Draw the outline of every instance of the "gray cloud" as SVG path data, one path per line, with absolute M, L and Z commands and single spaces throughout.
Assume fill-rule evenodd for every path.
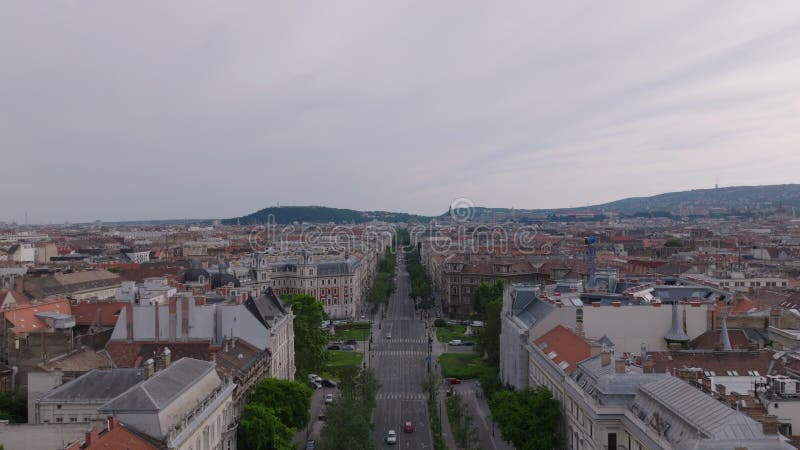
M 658 6 L 636 2 L 511 3 L 459 2 L 134 2 L 124 3 L 63 1 L 42 3 L 14 1 L 3 4 L 0 22 L 0 144 L 3 169 L 0 220 L 23 219 L 25 212 L 35 221 L 233 216 L 274 204 L 322 204 L 343 207 L 441 213 L 453 197 L 469 197 L 481 205 L 527 207 L 571 206 L 712 185 L 717 176 L 724 185 L 798 182 L 800 82 L 800 5 L 793 1 L 771 2 L 769 9 L 751 2 L 674 2 Z

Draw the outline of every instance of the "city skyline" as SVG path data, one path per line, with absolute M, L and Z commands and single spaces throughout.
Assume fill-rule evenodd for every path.
M 776 3 L 769 9 L 750 3 L 645 5 L 629 2 L 604 4 L 455 6 L 446 3 L 315 5 L 260 4 L 98 4 L 82 9 L 68 3 L 47 6 L 13 1 L 0 19 L 0 52 L 6 63 L 0 78 L 0 140 L 6 169 L 0 185 L 7 195 L 0 220 L 36 223 L 235 217 L 272 205 L 323 205 L 360 210 L 386 210 L 428 215 L 441 214 L 454 198 L 465 197 L 482 206 L 532 209 L 583 206 L 629 197 L 719 186 L 794 183 L 800 158 L 793 145 L 800 135 L 795 119 L 800 102 L 799 5 L 793 2 Z

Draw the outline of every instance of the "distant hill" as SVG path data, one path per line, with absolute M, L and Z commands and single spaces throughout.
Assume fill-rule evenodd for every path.
M 666 193 L 648 197 L 632 197 L 597 205 L 573 208 L 545 209 L 521 209 L 476 207 L 469 211 L 463 210 L 453 211 L 457 217 L 506 219 L 511 218 L 524 220 L 535 216 L 544 221 L 553 216 L 569 217 L 570 213 L 585 212 L 635 214 L 651 213 L 678 214 L 710 212 L 744 212 L 767 211 L 783 208 L 790 212 L 793 207 L 800 211 L 800 184 L 726 187 Z M 245 216 L 223 220 L 226 225 L 239 223 L 243 225 L 264 224 L 271 220 L 279 224 L 302 222 L 364 223 L 373 220 L 389 222 L 426 222 L 432 219 L 448 220 L 449 212 L 433 217 L 429 217 L 397 212 L 375 211 L 362 211 L 316 206 L 284 206 L 266 208 Z
M 746 211 L 773 209 L 780 207 L 789 208 L 793 207 L 800 208 L 800 184 L 786 184 L 784 185 L 748 186 L 725 187 L 666 193 L 648 197 L 632 197 L 603 204 L 578 209 L 608 212 L 632 213 L 641 212 L 666 211 L 675 213 L 687 208 L 702 209 L 720 209 Z
M 223 224 L 235 224 L 248 225 L 265 224 L 269 222 L 280 224 L 288 224 L 296 222 L 311 222 L 324 223 L 331 222 L 339 224 L 368 222 L 374 220 L 389 222 L 427 221 L 428 217 L 396 212 L 376 211 L 363 211 L 317 206 L 282 206 L 280 207 L 269 207 L 245 216 L 223 220 Z

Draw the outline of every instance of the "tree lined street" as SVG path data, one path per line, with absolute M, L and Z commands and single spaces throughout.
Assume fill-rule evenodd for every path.
M 428 329 L 415 310 L 413 300 L 409 297 L 410 289 L 409 275 L 406 270 L 402 252 L 398 252 L 397 265 L 396 288 L 389 301 L 387 308 L 376 315 L 373 321 L 373 337 L 368 364 L 373 368 L 381 385 L 377 398 L 377 405 L 373 417 L 375 426 L 373 436 L 376 448 L 391 448 L 386 442 L 387 431 L 394 430 L 398 435 L 397 448 L 408 449 L 432 449 L 426 399 L 421 385 L 428 370 L 429 345 L 428 340 Z M 403 433 L 403 426 L 406 421 L 411 421 L 415 428 L 413 433 Z

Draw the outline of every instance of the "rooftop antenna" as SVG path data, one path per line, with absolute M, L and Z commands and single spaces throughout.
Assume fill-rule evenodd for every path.
M 715 185 L 715 189 L 718 189 L 718 175 L 716 178 Z

